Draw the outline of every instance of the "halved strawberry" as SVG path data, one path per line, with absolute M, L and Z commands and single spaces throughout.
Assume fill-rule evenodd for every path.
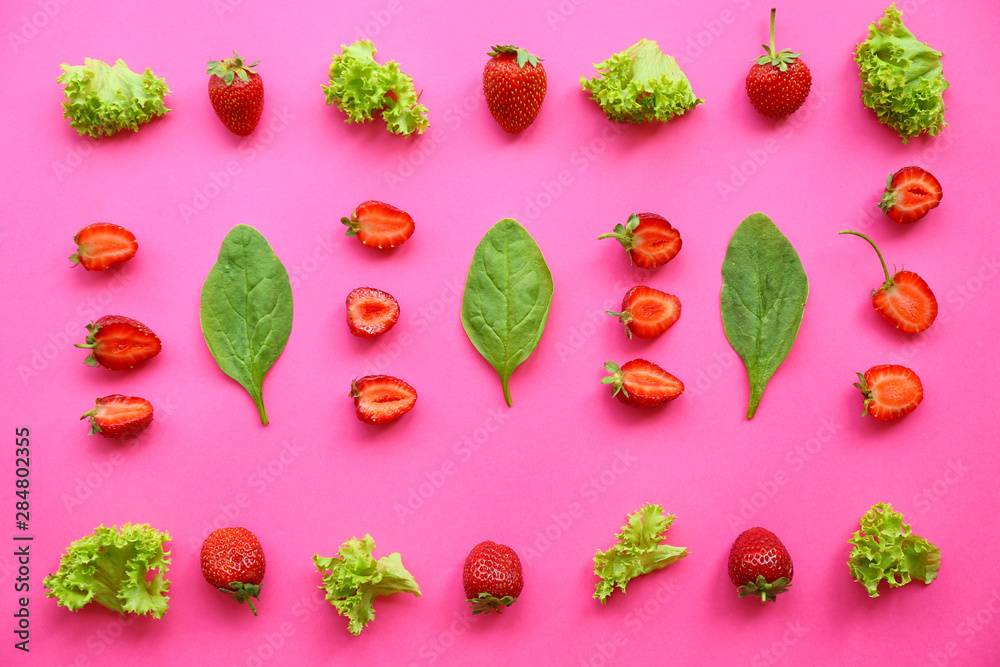
M 633 335 L 645 339 L 656 338 L 676 322 L 681 312 L 680 300 L 675 296 L 647 286 L 638 285 L 632 288 L 624 295 L 620 312 L 606 311 L 610 315 L 616 316 L 625 326 L 626 335 L 630 339 Z
M 386 375 L 371 375 L 352 380 L 350 396 L 354 398 L 356 413 L 359 420 L 372 424 L 382 424 L 395 420 L 410 410 L 414 405 L 417 398 L 417 392 L 413 387 L 401 379 Z
M 650 269 L 663 265 L 675 257 L 681 248 L 682 243 L 679 231 L 672 227 L 670 223 L 660 215 L 652 213 L 631 214 L 625 225 L 617 224 L 612 233 L 601 234 L 597 239 L 616 238 L 627 251 L 632 262 L 639 267 Z
M 639 408 L 652 408 L 677 398 L 684 391 L 684 385 L 680 380 L 657 365 L 644 359 L 635 359 L 625 363 L 620 368 L 615 362 L 605 362 L 605 370 L 613 375 L 602 378 L 601 384 L 612 384 L 614 388 L 613 394 L 624 404 Z
M 370 199 L 356 207 L 349 218 L 345 217 L 340 221 L 348 227 L 346 234 L 350 236 L 357 236 L 361 243 L 369 247 L 381 249 L 396 247 L 406 241 L 414 233 L 415 226 L 412 217 L 407 213 L 391 205 Z
M 143 398 L 113 394 L 97 399 L 94 408 L 81 416 L 81 419 L 89 418 L 91 427 L 90 434 L 98 434 L 110 438 L 136 435 L 150 425 L 153 417 L 153 406 L 149 401 Z
M 70 256 L 70 260 L 90 271 L 101 271 L 128 260 L 135 255 L 138 245 L 134 235 L 129 231 L 121 226 L 105 222 L 98 222 L 84 227 L 75 235 L 74 240 L 78 247 L 77 252 Z
M 932 209 L 938 206 L 942 198 L 942 189 L 938 180 L 930 173 L 918 166 L 909 166 L 901 169 L 887 178 L 887 184 L 879 205 L 889 218 L 900 224 L 911 223 L 923 217 Z
M 85 343 L 75 346 L 92 350 L 83 363 L 92 366 L 101 366 L 116 371 L 131 368 L 136 364 L 155 356 L 161 351 L 161 343 L 156 334 L 143 324 L 131 318 L 115 315 L 107 315 L 86 326 L 88 335 Z
M 399 305 L 396 299 L 389 293 L 370 287 L 360 287 L 351 291 L 346 300 L 348 325 L 352 335 L 369 338 L 383 334 L 392 328 L 399 318 Z
M 938 310 L 936 298 L 926 282 L 917 274 L 909 271 L 901 270 L 890 278 L 883 256 L 872 240 L 863 234 L 851 231 L 841 231 L 840 234 L 851 234 L 862 237 L 876 250 L 884 272 L 885 280 L 884 284 L 872 292 L 872 304 L 875 310 L 898 329 L 906 333 L 916 333 L 926 330 L 935 320 Z
M 922 385 L 919 378 L 914 371 L 901 365 L 893 364 L 885 364 L 871 368 L 863 374 L 857 373 L 859 381 L 853 385 L 862 391 L 865 399 L 862 415 L 866 413 L 881 421 L 887 421 L 900 418 L 913 411 L 922 400 L 923 396 Z

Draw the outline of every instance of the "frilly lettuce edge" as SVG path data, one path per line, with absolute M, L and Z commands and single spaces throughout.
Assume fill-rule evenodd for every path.
M 923 538 L 912 534 L 910 525 L 903 522 L 903 514 L 894 511 L 889 503 L 876 503 L 860 520 L 860 530 L 854 533 L 848 542 L 853 545 L 848 564 L 851 573 L 855 581 L 864 585 L 870 597 L 879 597 L 878 585 L 884 579 L 891 588 L 902 586 L 915 579 L 930 584 L 937 576 L 940 566 L 941 553 L 939 548 Z
M 143 73 L 132 72 L 124 60 L 118 59 L 112 67 L 100 60 L 85 58 L 83 66 L 74 66 L 63 63 L 59 66 L 64 72 L 57 78 L 57 82 L 64 84 L 63 116 L 79 134 L 93 137 L 110 136 L 125 128 L 138 132 L 139 126 L 167 113 L 169 109 L 164 104 L 164 96 L 170 92 L 165 80 L 157 76 L 147 67 Z

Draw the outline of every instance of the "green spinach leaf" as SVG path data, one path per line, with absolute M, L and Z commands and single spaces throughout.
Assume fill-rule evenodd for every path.
M 466 281 L 462 305 L 462 322 L 469 339 L 480 353 L 498 372 L 507 404 L 512 405 L 509 382 L 512 371 L 527 358 L 538 344 L 545 326 L 553 294 L 553 281 L 540 249 L 525 228 L 513 219 L 503 219 L 494 225 L 485 235 L 475 250 Z
M 798 255 L 788 240 L 764 213 L 753 213 L 740 224 L 731 238 L 722 268 L 721 312 L 725 333 L 734 350 L 740 355 L 747 369 L 750 390 L 747 418 L 752 419 L 759 404 L 766 384 L 790 351 L 798 332 L 808 294 L 808 281 Z
M 201 325 L 206 344 L 222 371 L 238 382 L 248 391 L 257 406 L 262 424 L 268 423 L 263 401 L 262 386 L 264 376 L 283 350 L 290 334 L 292 323 L 292 294 L 288 274 L 266 239 L 255 229 L 246 225 L 237 225 L 228 234 L 222 244 L 217 261 L 206 278 L 201 294 Z

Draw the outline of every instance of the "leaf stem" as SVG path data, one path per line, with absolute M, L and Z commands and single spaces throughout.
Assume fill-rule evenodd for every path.
M 509 377 L 507 378 L 501 377 L 501 380 L 503 392 L 506 403 L 509 407 L 512 407 L 512 400 L 509 387 Z
M 868 242 L 875 250 L 878 256 L 883 269 L 887 285 L 891 285 L 892 282 L 885 262 L 881 252 L 875 243 L 867 236 L 859 232 L 853 231 L 843 230 L 838 233 L 841 234 L 849 234 L 859 236 Z

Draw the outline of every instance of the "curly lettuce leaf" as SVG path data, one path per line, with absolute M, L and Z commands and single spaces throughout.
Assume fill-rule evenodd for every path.
M 663 53 L 656 42 L 643 38 L 629 48 L 594 66 L 601 75 L 588 79 L 581 75 L 580 83 L 611 120 L 618 122 L 640 123 L 654 121 L 664 122 L 693 108 L 705 100 L 696 97 L 688 80 L 674 58 Z
M 628 515 L 626 526 L 616 535 L 618 542 L 607 551 L 597 551 L 594 558 L 594 573 L 602 579 L 597 585 L 594 596 L 604 604 L 617 585 L 624 593 L 628 582 L 633 578 L 667 566 L 690 554 L 686 548 L 662 544 L 666 531 L 674 521 L 674 515 L 665 515 L 660 505 L 645 504 L 638 512 Z
M 373 601 L 377 596 L 405 592 L 421 597 L 419 586 L 411 574 L 402 566 L 400 553 L 393 553 L 376 560 L 371 555 L 376 545 L 369 534 L 362 539 L 351 538 L 342 545 L 337 556 L 326 558 L 317 554 L 313 556 L 314 564 L 322 575 L 323 585 L 319 587 L 326 592 L 326 599 L 337 609 L 338 613 L 349 618 L 349 632 L 358 636 L 364 628 L 374 617 Z
M 155 76 L 148 67 L 142 74 L 130 70 L 124 60 L 118 59 L 112 67 L 100 60 L 85 58 L 83 66 L 59 65 L 64 72 L 57 78 L 57 82 L 64 84 L 64 117 L 70 119 L 70 126 L 77 130 L 80 135 L 88 135 L 95 138 L 105 135 L 110 136 L 123 129 L 138 131 L 139 126 L 169 111 L 163 101 L 165 95 L 170 92 L 164 79 Z
M 862 86 L 861 97 L 864 104 L 875 112 L 881 122 L 898 132 L 905 144 L 909 138 L 925 133 L 935 136 L 945 127 L 943 93 L 950 85 L 943 77 L 941 61 L 942 54 L 917 39 L 902 23 L 902 15 L 893 4 L 885 10 L 884 17 L 870 25 L 868 39 L 857 45 L 854 60 L 858 65 Z
M 151 614 L 156 618 L 162 618 L 168 606 L 169 598 L 166 593 L 170 583 L 165 577 L 171 556 L 163 551 L 163 544 L 171 539 L 169 534 L 152 528 L 147 524 L 125 524 L 121 528 L 100 526 L 90 535 L 73 542 L 62 556 L 58 571 L 45 578 L 46 596 L 58 599 L 58 605 L 76 611 L 92 601 L 119 613 Z
M 419 94 L 415 89 L 412 78 L 400 70 L 398 64 L 391 60 L 383 66 L 374 60 L 375 46 L 370 40 L 360 40 L 342 47 L 342 54 L 333 56 L 329 72 L 329 85 L 322 87 L 326 95 L 326 103 L 335 105 L 347 114 L 348 122 L 363 122 L 371 120 L 377 115 L 381 115 L 389 130 L 396 134 L 409 135 L 414 132 L 421 133 L 429 126 L 426 107 L 418 103 Z
M 902 586 L 914 579 L 930 584 L 936 577 L 940 566 L 940 549 L 922 537 L 912 535 L 910 525 L 903 523 L 903 514 L 894 511 L 889 503 L 877 503 L 860 520 L 861 530 L 854 533 L 849 541 L 853 546 L 848 564 L 855 581 L 864 584 L 870 597 L 878 597 L 878 585 L 884 578 L 892 588 Z

